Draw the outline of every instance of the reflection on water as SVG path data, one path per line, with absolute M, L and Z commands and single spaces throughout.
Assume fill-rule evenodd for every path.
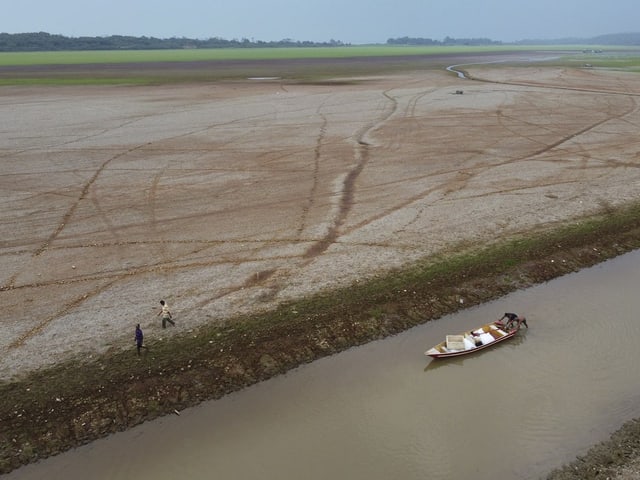
M 640 297 L 636 292 L 640 279 L 640 254 L 632 253 L 598 266 L 435 321 L 383 341 L 377 341 L 313 363 L 243 391 L 133 429 L 14 472 L 7 479 L 83 479 L 90 473 L 91 478 L 144 480 L 233 478 L 269 480 L 346 478 L 351 479 L 451 479 L 540 478 L 552 468 L 572 459 L 629 419 L 640 415 L 640 385 L 629 377 L 629 367 L 640 363 L 640 349 L 636 348 L 640 325 L 634 314 L 640 309 Z M 514 310 L 528 318 L 530 328 L 512 339 L 466 357 L 432 360 L 422 352 L 441 341 L 446 334 L 462 332 Z

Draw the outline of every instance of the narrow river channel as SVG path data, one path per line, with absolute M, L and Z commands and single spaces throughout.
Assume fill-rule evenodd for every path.
M 276 480 L 377 479 L 537 479 L 606 438 L 626 420 L 640 416 L 640 374 L 635 370 L 640 364 L 640 293 L 640 252 L 633 252 L 599 265 L 420 326 L 395 337 L 374 342 L 304 366 L 284 375 L 215 401 L 137 427 L 13 472 L 2 479 L 134 479 L 138 480 L 211 479 Z M 430 360 L 422 353 L 449 333 L 457 333 L 501 316 L 507 310 L 526 315 L 530 328 L 510 341 L 463 359 Z

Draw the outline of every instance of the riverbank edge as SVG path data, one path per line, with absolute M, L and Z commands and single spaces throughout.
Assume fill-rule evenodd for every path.
M 89 361 L 81 356 L 0 384 L 0 473 L 7 473 L 19 467 L 167 414 L 179 414 L 180 410 L 227 394 L 283 373 L 303 364 L 377 339 L 381 339 L 462 309 L 501 297 L 507 294 L 596 264 L 640 247 L 640 202 L 614 208 L 609 206 L 592 216 L 544 227 L 490 245 L 460 245 L 440 257 L 427 258 L 409 267 L 340 289 L 284 304 L 274 310 L 228 319 L 223 324 L 209 325 L 152 345 L 140 358 L 133 349 L 115 349 Z M 591 477 L 550 477 L 554 480 Z

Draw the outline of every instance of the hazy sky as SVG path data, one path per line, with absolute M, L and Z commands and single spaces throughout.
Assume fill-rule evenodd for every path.
M 322 41 L 334 39 L 349 43 L 384 43 L 387 39 L 405 36 L 429 38 L 440 40 L 446 37 L 482 37 L 505 41 L 525 39 L 547 39 L 573 37 L 587 37 L 611 33 L 640 31 L 640 0 L 292 0 L 6 0 L 0 15 L 0 32 L 15 33 L 43 31 L 71 36 L 131 35 L 136 36 L 240 39 L 245 38 L 268 41 L 284 39 Z

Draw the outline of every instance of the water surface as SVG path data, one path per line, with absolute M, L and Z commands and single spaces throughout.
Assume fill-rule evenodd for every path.
M 640 253 L 634 252 L 585 270 L 434 321 L 391 338 L 368 344 L 305 366 L 232 395 L 135 428 L 13 472 L 6 479 L 120 479 L 157 480 L 222 478 L 250 480 L 403 479 L 537 479 L 604 439 L 628 419 L 640 416 L 640 383 L 635 369 L 640 363 L 640 324 L 635 313 L 640 309 Z M 514 339 L 468 357 L 445 360 L 431 360 L 422 353 L 449 333 L 458 333 L 499 317 L 507 310 L 526 315 L 530 328 Z

